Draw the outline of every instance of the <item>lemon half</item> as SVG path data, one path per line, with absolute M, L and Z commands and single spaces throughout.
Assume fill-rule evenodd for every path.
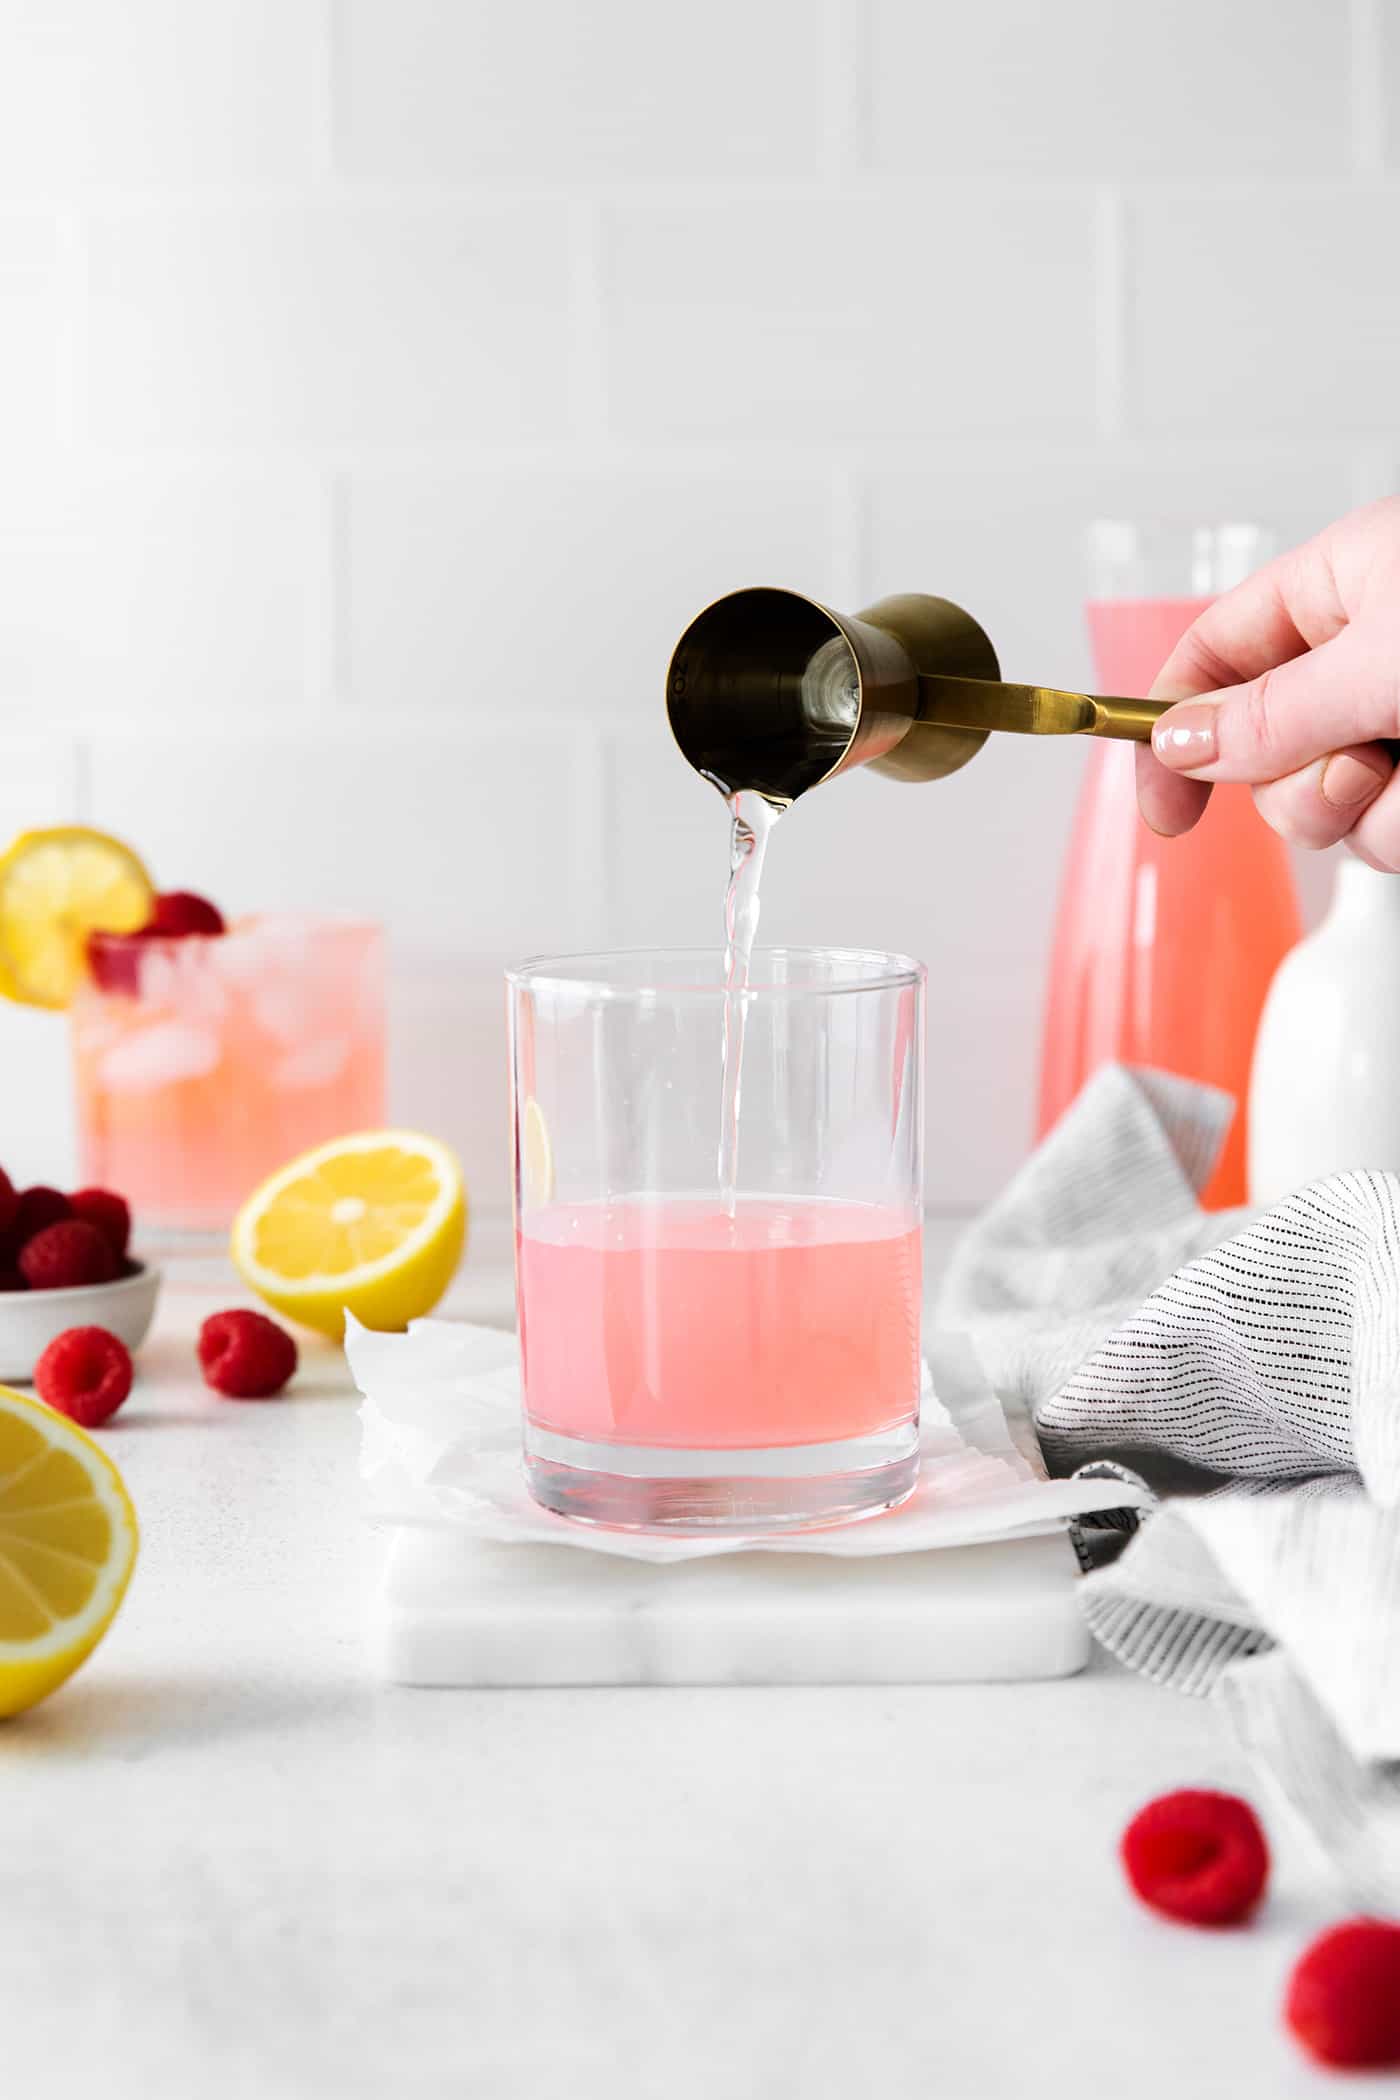
M 450 1151 L 434 1139 L 404 1130 L 354 1134 L 333 1140 L 297 1158 L 262 1184 L 239 1212 L 232 1229 L 231 1254 L 240 1273 L 253 1290 L 288 1317 L 338 1340 L 343 1336 L 346 1309 L 370 1329 L 397 1329 L 433 1309 L 453 1277 L 466 1237 L 467 1210 L 462 1175 Z
M 88 935 L 96 931 L 129 934 L 148 924 L 154 899 L 152 882 L 138 857 L 118 839 L 79 825 L 23 832 L 0 858 L 0 993 L 14 1001 L 46 1008 L 67 1008 L 85 974 Z
M 135 1564 L 139 1539 L 135 1514 L 118 1471 L 87 1433 L 42 1403 L 0 1385 L 0 1716 L 10 1716 L 34 1705 L 71 1675 L 99 1643 L 117 1612 Z

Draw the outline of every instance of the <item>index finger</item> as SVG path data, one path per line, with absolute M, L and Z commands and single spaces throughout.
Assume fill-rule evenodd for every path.
M 1347 626 L 1348 614 L 1332 563 L 1327 532 L 1302 546 L 1277 557 L 1205 608 L 1173 650 L 1153 686 L 1152 697 L 1176 700 L 1239 685 L 1330 641 Z

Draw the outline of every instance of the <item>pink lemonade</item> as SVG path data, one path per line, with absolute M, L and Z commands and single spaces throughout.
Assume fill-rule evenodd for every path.
M 1103 691 L 1143 697 L 1179 641 L 1198 616 L 1213 602 L 1210 596 L 1090 599 L 1084 608 L 1094 657 L 1095 673 Z
M 242 921 L 220 936 L 123 942 L 106 988 L 90 981 L 73 1007 L 73 1046 L 82 1173 L 87 1182 L 123 1191 L 142 1223 L 198 1231 L 224 1230 L 243 1199 L 269 1174 L 299 1152 L 338 1135 L 384 1122 L 383 935 L 376 926 L 285 917 Z
M 921 1227 L 910 1212 L 854 1202 L 740 1197 L 731 1217 L 717 1195 L 536 1208 L 517 1238 L 518 1292 L 526 1413 L 535 1429 L 592 1443 L 704 1451 L 791 1447 L 880 1435 L 917 1419 L 920 1384 Z
M 1091 750 L 1062 884 L 1043 1040 L 1038 1131 L 1050 1129 L 1100 1063 L 1113 1059 L 1161 1068 L 1223 1088 L 1240 1105 L 1202 1200 L 1209 1209 L 1244 1203 L 1249 1074 L 1259 1016 L 1275 969 L 1302 932 L 1287 845 L 1259 817 L 1247 787 L 1217 786 L 1202 820 L 1185 836 L 1163 840 L 1138 818 L 1132 747 L 1105 741 Z M 1181 636 L 1211 601 L 1205 597 L 1091 600 L 1086 611 L 1100 691 L 1144 696 Z

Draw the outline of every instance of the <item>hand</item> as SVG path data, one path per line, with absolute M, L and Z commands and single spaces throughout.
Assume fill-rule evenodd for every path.
M 1395 742 L 1400 739 L 1400 498 L 1390 498 L 1354 512 L 1260 570 L 1203 612 L 1172 653 L 1155 684 L 1152 697 L 1178 701 L 1154 727 L 1152 745 L 1138 751 L 1138 796 L 1144 819 L 1163 836 L 1182 833 L 1198 821 L 1215 781 L 1248 782 L 1262 815 L 1286 840 L 1319 849 L 1343 840 L 1359 859 L 1382 871 L 1400 871 L 1400 781 L 1395 781 Z

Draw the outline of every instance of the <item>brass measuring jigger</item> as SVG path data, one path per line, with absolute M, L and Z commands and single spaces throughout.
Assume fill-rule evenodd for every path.
M 854 617 L 842 616 L 793 591 L 753 587 L 721 597 L 690 624 L 674 651 L 668 675 L 667 702 L 671 729 L 686 760 L 728 795 L 747 788 L 785 805 L 815 785 L 859 764 L 904 780 L 934 779 L 954 772 L 974 756 L 992 730 L 1035 735 L 1086 734 L 1145 742 L 1168 703 L 1099 696 L 1002 681 L 993 645 L 973 617 L 943 598 L 916 594 L 888 596 Z

